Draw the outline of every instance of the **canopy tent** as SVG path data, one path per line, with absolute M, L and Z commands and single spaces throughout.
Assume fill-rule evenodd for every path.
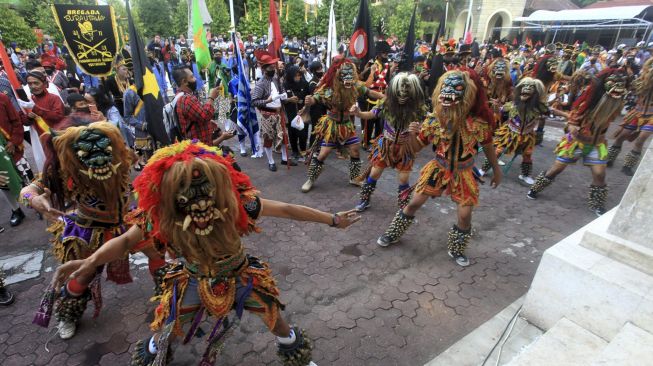
M 633 20 L 635 19 L 642 20 L 650 10 L 653 16 L 653 6 L 647 5 L 640 5 L 638 6 L 623 6 L 606 8 L 586 9 L 572 9 L 556 11 L 542 10 L 537 10 L 527 17 L 517 17 L 514 21 L 531 23 L 554 22 L 578 22 L 597 21 L 620 20 Z
M 545 33 L 545 42 L 553 42 L 561 36 L 577 39 L 584 37 L 596 37 L 593 42 L 608 44 L 616 44 L 622 36 L 627 36 L 631 43 L 636 39 L 646 40 L 653 26 L 653 5 L 637 5 L 635 6 L 620 6 L 604 8 L 567 9 L 558 11 L 538 10 L 528 16 L 515 18 L 512 26 L 501 28 L 506 29 L 513 29 L 519 32 L 526 32 Z M 630 29 L 628 33 L 621 33 Z

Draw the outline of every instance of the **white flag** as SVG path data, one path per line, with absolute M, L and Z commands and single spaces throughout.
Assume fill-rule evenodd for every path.
M 331 59 L 337 54 L 338 42 L 336 31 L 336 24 L 334 8 L 334 0 L 332 0 L 330 10 L 328 30 L 327 44 L 326 67 L 328 69 L 331 63 Z

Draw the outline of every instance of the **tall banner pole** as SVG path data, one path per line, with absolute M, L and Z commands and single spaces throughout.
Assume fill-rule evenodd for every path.
M 464 40 L 467 34 L 470 30 L 471 26 L 471 15 L 473 4 L 473 0 L 470 0 L 467 17 L 465 28 L 465 31 L 463 35 L 463 38 Z
M 234 9 L 233 0 L 229 0 L 230 13 L 231 29 L 232 32 L 235 32 L 235 26 Z M 236 47 L 236 45 L 233 46 Z

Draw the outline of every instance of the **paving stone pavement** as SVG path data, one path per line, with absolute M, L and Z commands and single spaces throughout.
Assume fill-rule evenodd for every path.
M 525 293 L 533 277 L 543 251 L 596 217 L 585 206 L 590 171 L 580 166 L 570 167 L 534 202 L 525 197 L 527 189 L 517 182 L 518 168 L 516 163 L 498 189 L 481 186 L 480 206 L 475 210 L 473 222 L 475 232 L 468 252 L 472 265 L 464 269 L 458 266 L 446 255 L 446 234 L 456 218 L 454 204 L 447 198 L 431 200 L 417 213 L 417 221 L 398 244 L 382 249 L 375 242 L 396 212 L 396 174 L 388 170 L 380 180 L 370 208 L 360 222 L 346 230 L 337 230 L 324 225 L 268 218 L 259 221 L 262 232 L 243 239 L 248 251 L 270 263 L 287 306 L 284 315 L 289 322 L 304 327 L 315 342 L 314 359 L 318 365 L 422 365 Z M 125 365 L 132 345 L 149 334 L 148 325 L 155 305 L 147 302 L 152 288 L 146 262 L 139 258 L 133 265 L 135 282 L 121 287 L 103 282 L 104 309 L 96 321 L 87 310 L 76 336 L 65 343 L 52 332 L 30 324 L 55 262 L 47 249 L 41 272 L 37 278 L 9 285 L 18 297 L 14 306 L 0 309 L 0 364 L 4 366 L 25 365 Z M 358 189 L 347 184 L 348 163 L 331 155 L 314 189 L 308 194 L 300 193 L 300 187 L 305 179 L 305 167 L 282 168 L 274 173 L 268 171 L 265 159 L 238 158 L 240 164 L 260 189 L 263 197 L 301 204 L 332 212 L 349 209 L 356 204 Z M 219 365 L 278 365 L 274 338 L 256 317 L 245 313 L 239 329 L 229 338 L 219 361 Z M 4 209 L 0 223 L 8 229 L 0 237 L 2 256 L 22 254 L 49 248 L 44 225 L 32 212 L 19 228 L 8 228 L 8 214 Z M 546 168 L 554 161 L 552 151 L 561 130 L 553 125 L 547 131 L 545 146 L 535 150 L 534 174 Z M 205 346 L 204 340 L 196 339 L 188 345 L 177 347 L 173 365 L 197 364 Z M 608 207 L 616 206 L 629 181 L 616 167 L 607 172 L 610 189 Z M 428 161 L 432 153 L 422 151 L 415 172 Z M 202 328 L 208 332 L 212 324 L 204 322 Z

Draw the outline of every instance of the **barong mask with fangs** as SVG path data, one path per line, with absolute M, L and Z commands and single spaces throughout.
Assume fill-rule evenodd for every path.
M 113 156 L 113 149 L 111 145 L 111 139 L 100 130 L 90 128 L 82 131 L 77 139 L 72 146 L 78 159 L 84 167 L 79 169 L 80 172 L 92 179 L 101 180 L 106 180 L 112 177 L 116 172 L 121 163 L 112 164 Z
M 551 57 L 547 59 L 546 64 L 547 70 L 552 73 L 554 73 L 557 71 L 559 63 L 559 61 L 557 57 Z
M 459 74 L 454 73 L 447 76 L 443 83 L 442 87 L 440 91 L 439 100 L 443 107 L 448 108 L 461 103 L 465 95 L 466 86 L 464 78 Z
M 533 95 L 536 91 L 536 86 L 534 82 L 528 81 L 526 81 L 521 83 L 520 82 L 521 86 L 520 98 L 522 102 L 527 102 Z
M 622 73 L 613 73 L 606 78 L 604 84 L 604 89 L 607 94 L 611 97 L 615 99 L 620 99 L 624 97 L 627 91 L 626 86 L 627 81 L 626 79 L 626 75 Z
M 507 63 L 503 60 L 497 60 L 494 64 L 492 71 L 496 79 L 501 79 L 505 76 L 507 68 Z
M 401 78 L 397 94 L 397 100 L 399 104 L 404 105 L 410 99 L 411 95 L 415 95 L 415 91 L 411 89 L 411 85 L 408 79 L 409 78 Z
M 349 63 L 344 63 L 340 69 L 339 72 L 339 78 L 345 88 L 347 89 L 351 88 L 354 84 L 354 68 L 353 64 Z
M 186 189 L 178 193 L 176 197 L 176 205 L 179 212 L 184 216 L 184 220 L 176 223 L 183 231 L 190 230 L 191 233 L 202 236 L 210 234 L 214 230 L 213 220 L 224 220 L 224 213 L 217 208 L 214 200 L 216 189 L 209 181 L 205 174 L 197 169 L 192 170 L 192 176 L 190 184 Z

